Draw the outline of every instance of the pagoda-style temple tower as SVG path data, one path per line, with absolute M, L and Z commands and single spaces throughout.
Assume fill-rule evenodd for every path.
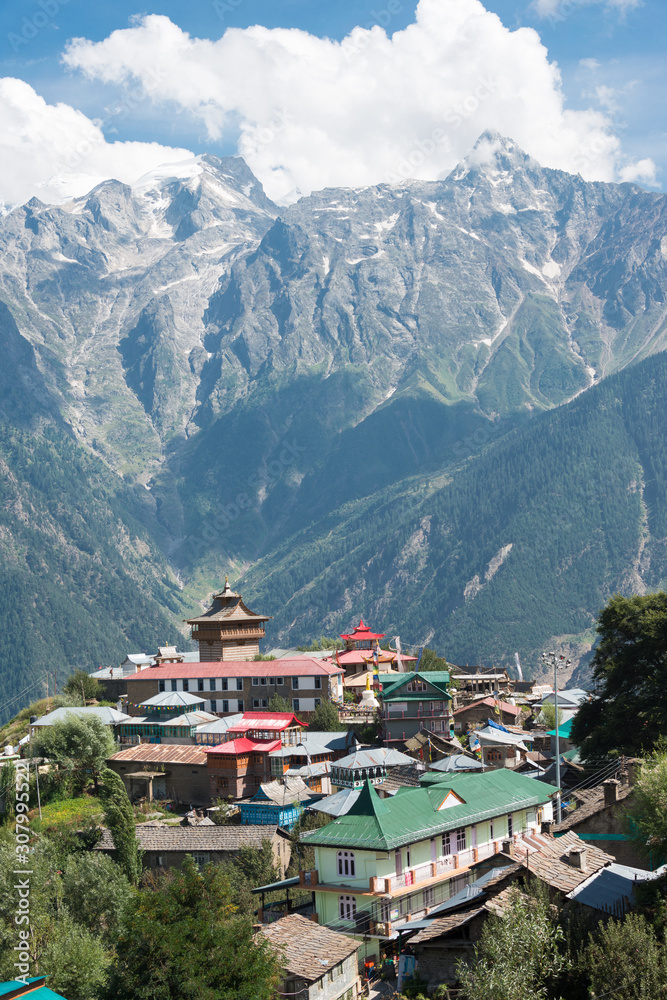
M 212 606 L 202 615 L 186 621 L 192 628 L 192 638 L 199 643 L 200 661 L 251 660 L 259 653 L 259 640 L 265 637 L 265 623 L 272 616 L 263 616 L 256 614 L 248 609 L 240 596 L 232 591 L 225 576 L 225 587 L 220 593 L 214 594 Z

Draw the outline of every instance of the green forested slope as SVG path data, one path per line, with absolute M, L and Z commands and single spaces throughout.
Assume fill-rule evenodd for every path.
M 260 561 L 244 578 L 244 588 L 257 606 L 274 615 L 275 637 L 301 639 L 320 627 L 331 629 L 349 625 L 350 616 L 361 612 L 389 632 L 398 628 L 406 642 L 430 642 L 456 661 L 502 659 L 519 650 L 527 659 L 554 635 L 580 636 L 589 629 L 598 610 L 614 590 L 629 592 L 661 586 L 667 574 L 667 445 L 663 431 L 667 418 L 667 355 L 661 354 L 604 381 L 562 408 L 543 414 L 488 445 L 481 457 L 469 460 L 444 486 L 432 475 L 388 489 L 352 509 L 346 518 L 338 510 L 285 542 L 276 553 Z

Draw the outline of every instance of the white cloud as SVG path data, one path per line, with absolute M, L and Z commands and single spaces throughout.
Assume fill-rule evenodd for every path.
M 434 180 L 447 174 L 468 152 L 482 131 L 490 127 L 510 137 L 544 165 L 581 173 L 588 179 L 615 180 L 626 163 L 608 117 L 600 109 L 567 110 L 558 71 L 533 28 L 510 30 L 478 0 L 419 0 L 415 23 L 389 37 L 381 27 L 356 28 L 340 43 L 295 29 L 228 29 L 219 40 L 193 38 L 164 16 L 148 15 L 99 42 L 75 38 L 66 49 L 64 62 L 93 79 L 121 85 L 133 82 L 155 103 L 172 104 L 203 122 L 212 141 L 241 126 L 239 150 L 274 199 L 298 187 L 303 193 L 329 186 L 359 186 L 409 176 Z
M 23 203 L 35 195 L 47 203 L 85 194 L 96 184 L 111 177 L 129 183 L 142 174 L 167 161 L 179 160 L 193 154 L 185 150 L 162 146 L 156 143 L 128 142 L 106 142 L 101 128 L 80 112 L 65 104 L 50 105 L 25 82 L 15 78 L 0 78 L 0 161 L 3 165 L 0 174 L 0 205 L 11 206 Z
M 650 185 L 656 185 L 656 166 L 653 160 L 649 158 L 645 158 L 633 163 L 629 164 L 621 169 L 620 174 L 620 180 L 626 182 L 633 182 L 644 183 Z
M 643 4 L 644 0 L 533 0 L 531 7 L 538 16 L 555 24 L 563 21 L 582 7 L 594 5 L 603 7 L 605 11 L 613 12 L 622 18 L 630 11 L 637 8 Z

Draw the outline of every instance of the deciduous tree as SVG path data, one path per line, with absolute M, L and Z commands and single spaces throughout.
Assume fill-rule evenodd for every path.
M 68 776 L 77 790 L 83 790 L 91 777 L 97 792 L 101 772 L 106 766 L 106 760 L 114 752 L 115 744 L 113 736 L 109 728 L 96 715 L 81 715 L 71 711 L 63 720 L 57 721 L 52 725 L 39 728 L 31 740 L 30 751 L 32 757 L 45 757 L 59 766 Z
M 613 752 L 630 755 L 639 755 L 653 747 L 661 735 L 667 731 L 667 593 L 660 592 L 627 598 L 616 594 L 599 614 L 597 629 L 600 639 L 592 663 L 597 690 L 592 700 L 582 705 L 573 721 L 571 738 L 587 760 L 599 759 Z

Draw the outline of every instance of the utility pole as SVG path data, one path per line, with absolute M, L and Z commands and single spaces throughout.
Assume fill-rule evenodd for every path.
M 561 779 L 560 766 L 559 728 L 558 709 L 558 700 L 557 671 L 559 667 L 566 667 L 571 665 L 571 660 L 564 657 L 563 655 L 551 651 L 548 653 L 542 653 L 542 660 L 545 665 L 553 666 L 554 672 L 555 721 L 556 745 L 556 784 L 557 788 L 556 797 L 556 825 L 560 824 L 562 817 Z

